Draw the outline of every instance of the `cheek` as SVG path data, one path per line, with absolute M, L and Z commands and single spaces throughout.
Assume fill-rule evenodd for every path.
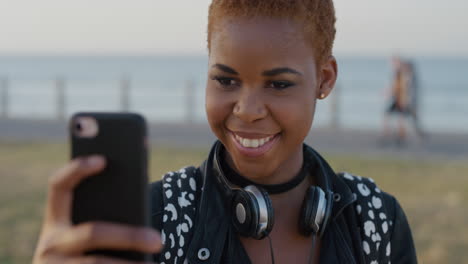
M 211 128 L 216 135 L 219 136 L 218 134 L 225 121 L 229 116 L 231 112 L 231 104 L 227 96 L 221 96 L 215 87 L 211 87 L 210 85 L 207 85 L 206 91 L 205 104 L 205 108 L 207 116 L 207 119 Z
M 315 100 L 306 96 L 301 98 L 297 98 L 294 100 L 289 101 L 282 104 L 277 103 L 275 108 L 273 106 L 274 112 L 273 116 L 275 120 L 280 123 L 283 128 L 289 135 L 293 135 L 299 137 L 305 137 L 310 129 L 313 120 L 315 109 Z

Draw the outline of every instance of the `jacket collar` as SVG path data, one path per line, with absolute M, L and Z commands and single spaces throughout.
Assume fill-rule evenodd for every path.
M 188 250 L 187 255 L 188 263 L 219 263 L 223 249 L 230 223 L 226 214 L 228 213 L 225 209 L 225 205 L 218 188 L 216 188 L 217 183 L 213 174 L 213 156 L 216 151 L 212 147 L 208 159 L 204 161 L 200 167 L 200 170 L 203 181 L 202 190 L 200 198 L 200 202 L 198 207 L 196 220 L 194 224 L 196 227 L 193 235 L 192 242 Z M 209 253 L 209 259 L 202 260 L 199 255 L 202 250 Z
M 310 153 L 309 157 L 314 159 L 318 164 L 318 172 L 324 176 L 318 179 L 322 178 L 328 181 L 329 190 L 332 194 L 333 203 L 333 207 L 331 215 L 332 219 L 336 219 L 341 213 L 343 209 L 355 202 L 357 198 L 352 192 L 348 185 L 344 182 L 343 178 L 337 175 L 333 170 L 325 159 L 316 151 L 312 147 L 305 145 L 305 150 Z M 326 183 L 320 183 L 323 185 Z

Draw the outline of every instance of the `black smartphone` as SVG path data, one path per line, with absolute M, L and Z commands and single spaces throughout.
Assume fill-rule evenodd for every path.
M 143 117 L 137 114 L 129 113 L 88 113 L 77 113 L 71 118 L 69 130 L 71 145 L 71 158 L 96 154 L 102 155 L 107 159 L 106 168 L 98 174 L 82 181 L 75 189 L 72 210 L 72 222 L 76 224 L 89 221 L 104 221 L 136 226 L 149 226 L 147 159 L 148 157 L 146 123 Z M 125 251 L 100 250 L 87 253 L 103 255 L 134 261 L 150 261 L 150 255 L 139 252 Z

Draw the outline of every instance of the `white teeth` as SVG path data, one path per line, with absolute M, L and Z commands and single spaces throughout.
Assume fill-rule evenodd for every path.
M 243 138 L 237 135 L 235 135 L 236 140 L 243 146 L 249 148 L 257 148 L 264 145 L 266 143 L 272 138 L 272 136 L 266 137 L 267 138 L 255 139 L 251 139 Z
M 258 147 L 260 143 L 259 140 L 251 140 L 251 145 L 250 146 L 254 148 L 257 148 Z

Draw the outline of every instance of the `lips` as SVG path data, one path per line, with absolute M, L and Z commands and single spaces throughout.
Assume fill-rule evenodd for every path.
M 235 134 L 234 133 L 235 138 L 243 147 L 250 148 L 257 148 L 262 146 L 266 143 L 270 141 L 273 137 L 274 136 L 268 136 L 263 138 L 257 139 L 252 139 L 240 137 L 239 135 Z
M 267 135 L 268 134 L 258 134 L 238 132 L 231 132 L 231 138 L 234 142 L 234 144 L 240 154 L 251 157 L 257 157 L 262 155 L 269 151 L 274 145 L 277 140 L 279 139 L 280 133 Z

